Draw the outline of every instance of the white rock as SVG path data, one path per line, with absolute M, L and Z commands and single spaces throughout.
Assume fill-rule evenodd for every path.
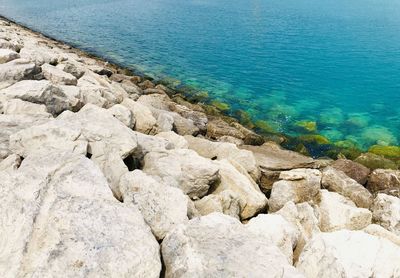
M 33 78 L 34 75 L 38 72 L 37 68 L 35 64 L 23 59 L 17 59 L 4 64 L 0 64 L 0 89 L 5 88 L 21 80 Z
M 156 137 L 164 138 L 174 145 L 175 148 L 178 149 L 187 149 L 188 147 L 188 143 L 184 137 L 180 135 L 179 135 L 172 131 L 167 131 L 169 132 L 161 132 L 156 135 Z
M 147 134 L 155 134 L 157 129 L 156 124 L 157 126 L 157 121 L 153 116 L 151 111 L 145 106 L 144 105 L 134 101 L 130 99 L 125 98 L 122 102 L 121 105 L 122 105 L 128 108 L 133 114 L 136 121 L 135 128 L 138 131 Z
M 12 171 L 17 170 L 20 165 L 22 160 L 21 157 L 15 154 L 12 154 L 0 162 L 0 171 Z
M 399 262 L 400 254 L 400 248 L 388 240 L 376 237 L 360 231 L 353 231 L 344 230 L 330 233 L 322 233 L 315 236 L 306 246 L 300 258 L 296 268 L 304 273 L 307 278 L 317 278 L 324 277 L 328 278 L 345 277 L 400 277 L 400 266 Z
M 189 199 L 183 193 L 180 189 L 161 184 L 151 177 L 139 170 L 135 170 L 124 175 L 121 179 L 120 186 L 124 203 L 132 203 L 137 204 L 146 222 L 151 228 L 153 233 L 158 240 L 162 240 L 166 234 L 179 224 L 188 222 L 188 203 Z
M 258 216 L 251 219 L 245 226 L 246 228 L 257 235 L 266 237 L 271 243 L 277 246 L 288 259 L 289 264 L 293 264 L 293 249 L 296 247 L 300 233 L 296 226 L 285 220 L 285 218 L 278 214 L 259 214 Z
M 53 65 L 57 63 L 59 57 L 59 53 L 57 53 L 53 50 L 42 46 L 29 44 L 29 45 L 25 44 L 25 46 L 21 49 L 20 54 L 21 58 L 26 59 L 33 62 L 37 65 L 42 65 L 46 63 L 50 64 L 54 64 Z
M 318 198 L 319 190 L 320 190 L 321 174 L 318 170 L 310 169 L 293 169 L 295 170 L 285 171 L 281 172 L 279 177 L 281 180 L 274 183 L 272 187 L 271 195 L 269 201 L 269 211 L 274 212 L 280 209 L 289 201 L 293 201 L 294 203 L 298 203 L 314 201 Z
M 76 77 L 54 66 L 48 64 L 44 64 L 40 67 L 42 68 L 42 72 L 45 78 L 55 84 L 64 85 L 77 85 L 77 81 Z
M 41 104 L 37 104 L 25 101 L 18 99 L 12 99 L 5 101 L 3 104 L 3 113 L 7 115 L 42 115 L 46 117 L 52 117 L 50 113 L 47 112 L 47 109 L 45 105 Z
M 77 62 L 75 60 L 73 63 L 71 59 L 70 59 L 65 63 L 58 63 L 56 67 L 62 70 L 67 73 L 71 74 L 77 79 L 78 79 L 84 75 L 85 71 L 84 67 Z
M 369 234 L 379 237 L 384 238 L 391 241 L 397 245 L 399 245 L 400 247 L 400 236 L 397 235 L 387 230 L 381 226 L 376 224 L 372 224 L 363 229 L 363 231 Z
M 326 191 L 328 190 L 321 190 L 321 200 L 318 205 L 320 216 L 320 225 L 321 231 L 328 232 L 343 229 L 357 230 L 362 229 L 371 224 L 372 217 L 372 213 L 368 210 L 363 208 L 357 208 L 355 204 L 350 200 L 337 193 Z
M 160 113 L 157 118 L 157 128 L 159 132 L 167 132 L 173 130 L 174 126 L 174 118 L 171 114 L 167 113 Z
M 265 237 L 254 234 L 249 231 L 237 220 L 223 214 L 215 213 L 190 220 L 187 225 L 180 225 L 165 237 L 162 243 L 162 254 L 166 269 L 165 277 L 277 277 L 303 277 L 287 262 L 286 258 L 276 246 L 272 245 Z
M 112 115 L 126 125 L 127 127 L 132 128 L 134 127 L 135 123 L 135 118 L 133 117 L 133 113 L 127 108 L 124 106 L 120 104 L 117 104 L 108 109 L 112 114 Z
M 194 198 L 200 198 L 206 195 L 211 185 L 218 180 L 218 168 L 211 161 L 201 157 L 195 152 L 191 150 L 181 149 L 175 149 L 162 152 L 149 152 L 144 158 L 144 164 L 143 171 L 151 175 L 159 177 L 164 184 L 180 188 L 183 192 L 193 199 Z
M 388 195 L 382 193 L 378 193 L 376 197 L 372 206 L 371 209 L 373 213 L 373 221 L 378 224 L 390 231 L 400 236 L 400 199 L 396 197 Z
M 8 62 L 19 58 L 19 54 L 16 52 L 10 49 L 6 49 L 0 48 L 0 64 L 6 63 Z
M 205 196 L 201 199 L 194 202 L 195 207 L 199 214 L 204 216 L 210 214 L 214 212 L 220 212 L 235 218 L 240 219 L 241 206 L 240 205 L 241 201 L 239 197 L 236 193 L 231 190 L 225 190 L 217 194 L 212 194 Z

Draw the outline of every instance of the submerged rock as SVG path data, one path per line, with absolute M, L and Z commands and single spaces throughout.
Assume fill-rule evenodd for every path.
M 371 153 L 365 153 L 363 154 L 362 154 L 354 160 L 356 162 L 363 165 L 372 170 L 379 169 L 398 169 L 398 167 L 395 162 L 385 158 L 382 156 Z

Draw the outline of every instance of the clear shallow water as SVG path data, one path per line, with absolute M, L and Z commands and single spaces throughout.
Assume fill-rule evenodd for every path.
M 299 121 L 316 121 L 318 132 L 333 141 L 350 140 L 365 149 L 374 144 L 398 145 L 400 141 L 400 1 L 396 0 L 181 0 L 38 0 L 34 1 L 18 0 L 0 0 L 0 14 L 10 18 L 51 36 L 110 59 L 121 64 L 134 67 L 157 78 L 169 77 L 207 92 L 210 97 L 228 104 L 230 113 L 240 110 L 246 111 L 254 121 L 260 120 L 259 125 L 267 125 L 280 132 L 295 135 L 306 132 L 297 126 Z

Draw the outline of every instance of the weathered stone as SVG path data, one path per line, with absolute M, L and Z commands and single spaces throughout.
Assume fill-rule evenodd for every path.
M 297 267 L 306 277 L 313 278 L 328 277 L 326 278 L 347 277 L 396 277 L 400 276 L 400 266 L 399 262 L 400 254 L 400 248 L 388 240 L 376 237 L 360 231 L 352 231 L 345 230 L 335 232 L 318 234 L 308 243 L 300 257 Z
M 0 49 L 9 49 L 15 51 L 15 52 L 19 52 L 21 50 L 22 46 L 22 45 L 16 42 L 6 40 L 1 38 L 0 41 Z
M 188 143 L 184 136 L 179 135 L 172 131 L 167 131 L 169 132 L 161 132 L 156 135 L 156 137 L 164 138 L 165 139 L 172 143 L 176 149 L 187 149 L 188 147 Z
M 396 234 L 391 232 L 379 225 L 375 224 L 372 224 L 363 229 L 363 231 L 369 234 L 382 238 L 384 238 L 391 241 L 397 245 L 399 245 L 400 247 L 400 236 L 396 235 Z
M 161 184 L 151 177 L 139 170 L 135 170 L 124 175 L 121 179 L 120 186 L 124 203 L 130 203 L 137 204 L 146 222 L 151 228 L 153 233 L 158 240 L 162 240 L 168 232 L 178 225 L 188 221 L 188 201 L 190 201 L 183 193 L 180 189 Z
M 396 197 L 387 195 L 386 194 L 378 193 L 371 208 L 373 215 L 373 221 L 378 224 L 390 231 L 400 236 L 400 199 Z
M 336 193 L 325 190 L 321 190 L 321 198 L 320 202 L 318 206 L 320 217 L 320 229 L 324 232 L 328 232 L 342 229 L 357 230 L 362 229 L 371 224 L 372 217 L 372 213 L 368 210 L 363 208 L 357 208 L 355 204 L 350 200 Z
M 201 199 L 194 202 L 195 207 L 200 215 L 206 215 L 210 214 L 214 212 L 218 212 L 223 213 L 232 217 L 240 219 L 241 206 L 240 205 L 241 202 L 239 197 L 236 193 L 231 190 L 225 190 L 217 194 L 211 194 L 206 196 Z
M 19 81 L 27 79 L 33 79 L 34 75 L 38 73 L 38 69 L 35 64 L 23 59 L 16 59 L 4 64 L 0 64 L 0 89 L 5 88 Z
M 395 187 L 400 188 L 400 170 L 380 169 L 375 169 L 371 174 L 368 180 L 367 188 L 373 193 L 379 191 Z
M 56 65 L 58 61 L 59 55 L 58 53 L 54 52 L 55 51 L 46 47 L 37 45 L 29 44 L 30 45 L 26 45 L 21 49 L 20 54 L 21 58 L 29 60 L 40 66 L 46 63 L 53 65 Z
M 350 199 L 359 207 L 365 208 L 369 208 L 373 202 L 373 198 L 371 193 L 363 186 L 347 176 L 344 172 L 335 169 L 331 167 L 328 167 L 324 169 L 322 177 L 322 187 L 331 191 L 336 192 Z
M 165 132 L 172 131 L 174 128 L 174 117 L 169 113 L 159 113 L 158 117 L 157 118 L 157 126 L 158 132 Z
M 128 108 L 132 113 L 136 121 L 135 126 L 135 130 L 147 134 L 155 134 L 157 129 L 157 120 L 153 117 L 152 113 L 147 107 L 140 103 L 134 101 L 130 99 L 125 98 L 121 104 L 122 105 Z
M 211 185 L 218 181 L 218 167 L 209 160 L 201 157 L 194 151 L 185 149 L 176 149 L 162 152 L 149 152 L 144 158 L 144 164 L 143 171 L 148 174 L 159 177 L 163 184 L 179 188 L 186 194 L 193 199 L 202 197 L 206 195 Z
M 85 72 L 85 68 L 84 70 L 83 66 L 78 66 L 77 64 L 69 62 L 65 62 L 67 63 L 61 63 L 57 65 L 57 67 L 65 72 L 70 74 L 74 76 L 77 79 L 81 78 L 84 74 Z
M 11 154 L 6 158 L 4 160 L 0 161 L 0 171 L 12 171 L 17 170 L 20 165 L 22 160 L 21 157 L 15 154 Z
M 9 99 L 11 100 L 4 101 L 3 104 L 3 113 L 7 115 L 42 115 L 46 117 L 51 117 L 51 114 L 47 112 L 47 109 L 45 105 L 41 104 L 37 104 L 25 101 L 18 99 Z
M 0 48 L 0 64 L 6 63 L 19 58 L 20 57 L 18 53 L 12 50 L 8 49 L 4 49 Z
M 237 220 L 231 217 L 217 213 L 190 220 L 187 225 L 180 225 L 165 237 L 162 243 L 162 255 L 166 269 L 165 277 L 246 277 L 250 275 L 252 277 L 303 277 L 288 263 L 286 258 L 276 246 L 272 245 L 264 236 L 260 236 L 249 231 Z
M 44 64 L 40 67 L 42 68 L 42 72 L 45 78 L 55 84 L 66 85 L 77 85 L 77 81 L 76 77 L 54 66 L 48 64 Z
M 370 170 L 366 167 L 363 165 L 348 159 L 338 159 L 331 164 L 331 166 L 337 170 L 344 172 L 345 174 L 354 180 L 363 185 L 366 184 Z
M 320 187 L 321 179 L 321 172 L 317 170 L 311 169 L 293 169 L 295 170 L 285 171 L 281 172 L 279 177 L 281 180 L 274 183 L 272 188 L 271 195 L 269 201 L 269 211 L 274 212 L 282 208 L 288 201 L 292 201 L 295 203 L 309 202 L 314 201 L 314 202 L 318 199 Z
M 240 131 L 237 128 L 233 127 L 226 122 L 221 119 L 213 119 L 208 122 L 207 127 L 207 137 L 214 139 L 217 139 L 223 136 L 229 136 L 240 139 L 244 140 L 245 139 L 245 135 Z
M 133 128 L 135 124 L 135 119 L 131 110 L 130 111 L 127 107 L 120 104 L 117 104 L 108 109 L 112 114 L 113 116 L 119 120 L 128 127 L 131 128 Z

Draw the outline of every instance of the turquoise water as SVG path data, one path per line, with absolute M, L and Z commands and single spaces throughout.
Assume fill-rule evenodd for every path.
M 130 0 L 67 0 L 63 1 L 45 0 L 28 1 L 24 0 L 0 0 L 0 14 L 47 34 L 124 65 L 134 67 L 156 78 L 170 78 L 178 80 L 175 84 L 190 85 L 207 92 L 210 97 L 230 105 L 228 112 L 234 115 L 237 110 L 245 110 L 252 119 L 277 131 L 295 135 L 307 132 L 299 127 L 298 121 L 316 122 L 317 132 L 333 141 L 348 140 L 365 149 L 374 144 L 389 145 L 399 145 L 400 138 L 400 1 L 396 0 Z

